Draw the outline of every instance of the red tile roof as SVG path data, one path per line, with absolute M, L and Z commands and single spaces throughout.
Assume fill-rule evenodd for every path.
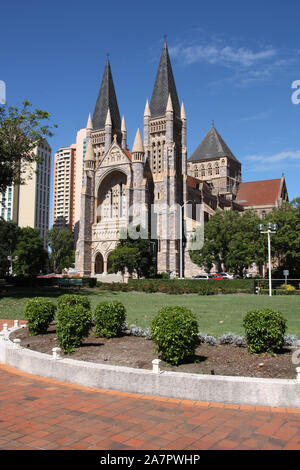
M 201 181 L 198 179 L 189 175 L 187 175 L 187 180 L 188 186 L 192 188 L 197 189 L 197 186 L 203 181 Z
M 240 183 L 235 201 L 241 205 L 246 206 L 251 205 L 255 205 L 274 204 L 280 195 L 281 181 L 283 180 L 281 179 L 275 179 L 258 181 L 246 182 Z
M 128 156 L 128 157 L 132 162 L 132 154 L 126 149 L 122 149 L 124 153 Z

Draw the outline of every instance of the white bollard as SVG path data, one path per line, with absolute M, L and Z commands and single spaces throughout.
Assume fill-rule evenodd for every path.
M 8 328 L 8 324 L 6 323 L 3 324 L 3 328 L 0 332 L 0 340 L 7 340 Z
M 15 328 L 19 326 L 19 320 L 14 320 L 14 326 Z
M 16 339 L 13 340 L 13 342 L 16 348 L 18 349 L 22 349 L 21 344 L 21 340 L 16 338 Z
M 299 382 L 300 382 L 300 367 L 297 367 L 296 370 L 296 375 L 297 373 L 296 377 L 296 381 Z
M 60 352 L 61 352 L 61 348 L 57 347 L 56 347 L 52 349 L 52 359 L 57 360 L 57 359 L 61 359 Z
M 153 373 L 157 373 L 157 374 L 161 372 L 159 367 L 159 363 L 162 361 L 159 359 L 154 359 L 152 362 L 153 367 L 152 371 Z

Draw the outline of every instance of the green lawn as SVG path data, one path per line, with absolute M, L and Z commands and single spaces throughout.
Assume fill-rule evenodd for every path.
M 281 311 L 288 321 L 288 333 L 295 334 L 300 338 L 300 296 L 277 296 L 273 297 L 250 295 L 223 295 L 201 296 L 189 294 L 178 295 L 137 293 L 131 292 L 126 293 L 105 291 L 99 291 L 92 289 L 86 289 L 79 292 L 89 296 L 93 309 L 100 301 L 118 300 L 125 305 L 127 312 L 127 323 L 144 327 L 149 326 L 152 319 L 162 306 L 182 305 L 188 307 L 196 314 L 201 332 L 217 336 L 230 331 L 239 334 L 245 334 L 241 325 L 244 314 L 253 308 L 268 307 Z M 7 293 L 0 298 L 0 318 L 24 319 L 24 308 L 27 301 L 30 297 L 37 296 L 51 297 L 55 302 L 57 297 L 63 293 L 68 292 L 56 288 L 24 289 L 14 289 L 14 294 Z

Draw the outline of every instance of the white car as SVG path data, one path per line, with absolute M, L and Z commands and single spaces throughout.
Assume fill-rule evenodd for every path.
M 219 274 L 221 275 L 228 278 L 228 279 L 232 279 L 235 277 L 233 275 L 223 272 Z
M 207 275 L 196 275 L 191 277 L 193 278 L 191 279 L 209 279 L 209 276 Z

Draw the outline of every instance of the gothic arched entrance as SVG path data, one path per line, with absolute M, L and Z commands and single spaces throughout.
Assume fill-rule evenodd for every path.
M 113 171 L 107 175 L 99 186 L 98 193 L 97 222 L 104 221 L 117 220 L 124 217 L 126 214 L 126 189 L 127 177 L 122 171 Z
M 101 253 L 97 253 L 95 260 L 95 274 L 102 274 L 104 271 L 104 262 L 103 257 Z

